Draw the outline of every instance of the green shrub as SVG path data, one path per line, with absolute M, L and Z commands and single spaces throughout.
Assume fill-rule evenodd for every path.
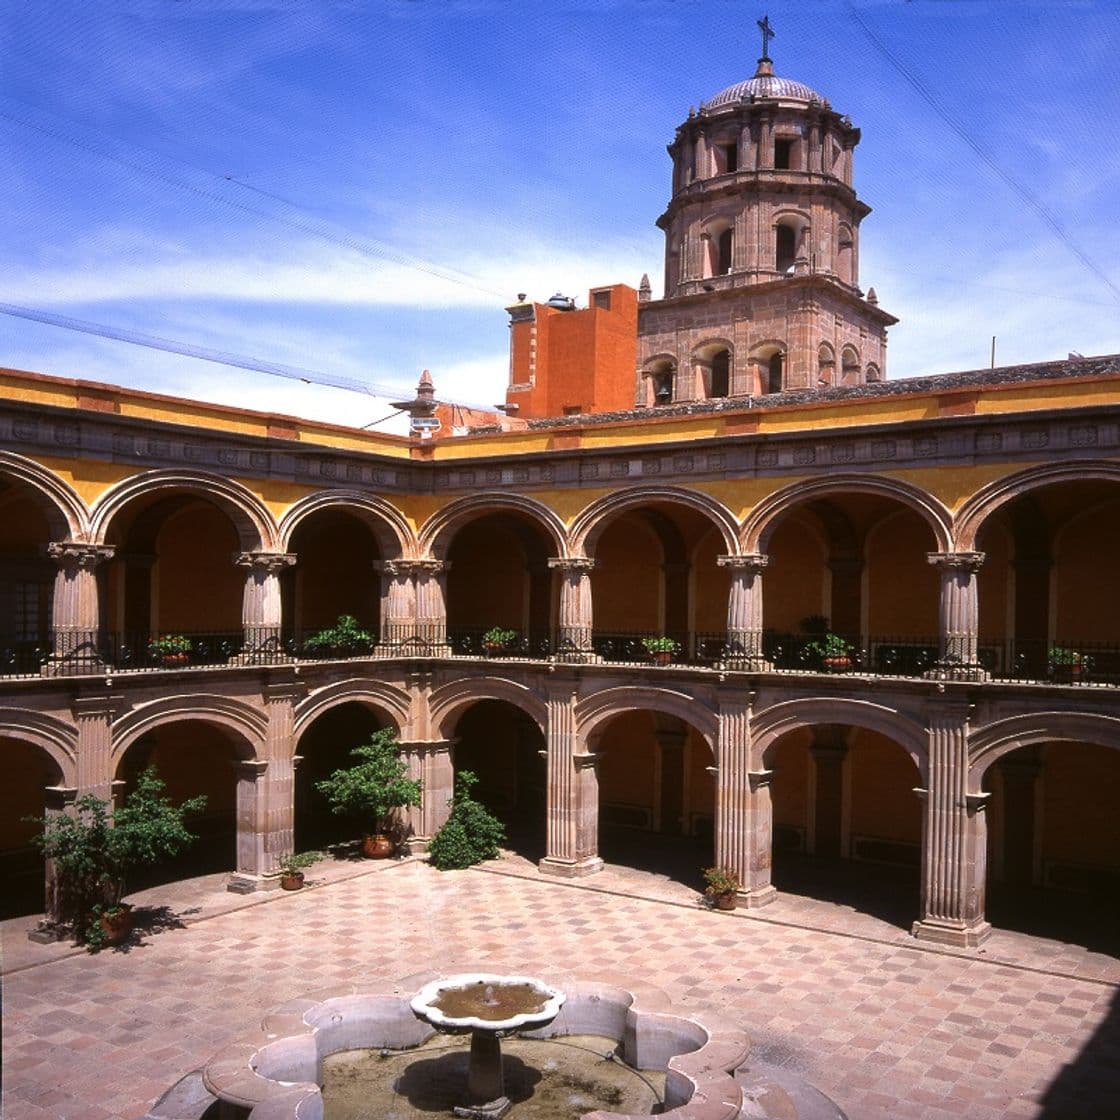
M 390 817 L 393 810 L 420 804 L 422 782 L 408 777 L 408 765 L 400 756 L 395 732 L 391 729 L 381 729 L 374 733 L 367 744 L 355 748 L 349 753 L 358 761 L 351 767 L 334 771 L 330 776 L 316 783 L 316 789 L 326 797 L 334 813 L 359 817 L 364 821 L 367 829 L 374 832 L 389 831 Z
M 431 864 L 439 870 L 462 869 L 499 856 L 499 844 L 505 840 L 505 827 L 485 807 L 470 796 L 470 791 L 479 781 L 472 772 L 463 770 L 457 775 L 454 794 L 449 803 L 451 810 L 449 818 L 432 839 L 429 854 Z

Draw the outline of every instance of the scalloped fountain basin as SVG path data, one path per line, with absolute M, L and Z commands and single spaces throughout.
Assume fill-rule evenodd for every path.
M 472 1120 L 500 1120 L 510 1109 L 511 1103 L 505 1092 L 501 1039 L 502 1034 L 544 1028 L 557 1017 L 566 999 L 564 993 L 534 978 L 501 976 L 481 973 L 455 976 L 428 983 L 409 1003 L 413 1014 L 442 1033 L 471 1033 L 470 1056 L 463 1103 L 453 1108 L 454 1115 Z

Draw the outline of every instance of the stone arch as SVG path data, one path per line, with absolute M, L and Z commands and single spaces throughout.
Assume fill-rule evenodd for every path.
M 1007 503 L 1040 487 L 1073 481 L 1097 480 L 1120 483 L 1120 463 L 1106 460 L 1091 460 L 1044 465 L 1016 472 L 987 484 L 966 500 L 954 519 L 954 533 L 957 549 L 961 551 L 974 551 L 977 535 L 987 518 Z
M 645 396 L 644 403 L 648 406 L 664 405 L 672 402 L 678 363 L 677 355 L 664 352 L 660 352 L 645 359 L 640 367 L 640 377 Z
M 794 483 L 769 495 L 754 508 L 745 521 L 742 532 L 742 550 L 746 553 L 763 552 L 779 519 L 797 505 L 804 502 L 846 492 L 876 495 L 892 499 L 914 510 L 929 526 L 935 538 L 935 551 L 945 552 L 952 550 L 951 515 L 939 500 L 927 492 L 906 482 L 886 477 L 848 473 Z
M 325 712 L 342 704 L 351 703 L 365 704 L 377 707 L 391 718 L 400 738 L 409 721 L 410 705 L 407 693 L 386 683 L 369 678 L 356 678 L 348 680 L 335 682 L 311 693 L 296 706 L 294 712 L 294 741 L 298 741 L 314 721 Z
M 241 484 L 216 474 L 168 469 L 149 471 L 118 483 L 99 499 L 93 509 L 90 536 L 95 543 L 104 543 L 115 518 L 136 498 L 163 491 L 185 492 L 214 503 L 228 515 L 235 526 L 242 551 L 277 551 L 279 534 L 274 518 L 260 500 Z
M 646 687 L 617 687 L 598 692 L 578 702 L 575 709 L 576 732 L 585 744 L 602 725 L 616 716 L 629 711 L 652 711 L 674 716 L 695 729 L 703 736 L 712 752 L 713 758 L 717 758 L 718 728 L 718 714 L 708 705 L 688 692 L 664 688 Z
M 974 730 L 969 738 L 969 780 L 971 792 L 980 792 L 982 779 L 989 768 L 1003 756 L 1021 747 L 1056 741 L 1083 742 L 1120 750 L 1120 718 L 1096 713 L 1059 711 L 1047 711 L 1013 716 Z
M 751 721 L 752 753 L 756 767 L 765 768 L 765 756 L 777 742 L 791 731 L 826 724 L 842 724 L 878 732 L 899 745 L 912 759 L 924 783 L 928 781 L 928 731 L 923 722 L 904 712 L 865 700 L 829 696 L 825 697 L 809 697 L 781 702 L 757 713 Z
M 688 506 L 704 515 L 715 524 L 722 535 L 727 554 L 738 554 L 738 523 L 726 506 L 702 492 L 667 486 L 640 486 L 601 497 L 582 510 L 573 521 L 570 536 L 573 556 L 587 555 L 605 526 L 615 515 L 636 507 L 660 502 Z
M 567 535 L 563 521 L 554 511 L 539 501 L 517 494 L 502 492 L 485 492 L 453 501 L 432 515 L 420 529 L 418 545 L 420 555 L 430 555 L 440 559 L 444 559 L 456 531 L 464 522 L 478 516 L 494 513 L 520 513 L 544 530 L 556 550 L 556 556 L 563 557 L 569 555 Z
M 0 707 L 0 736 L 22 741 L 36 747 L 49 757 L 60 773 L 60 781 L 63 786 L 73 787 L 77 785 L 77 728 L 54 716 L 20 708 Z
M 433 735 L 437 738 L 450 739 L 453 721 L 467 707 L 480 700 L 491 699 L 505 701 L 525 712 L 547 736 L 547 706 L 543 698 L 529 687 L 510 680 L 496 677 L 482 677 L 453 681 L 436 689 L 429 698 L 429 709 Z
M 52 472 L 26 457 L 6 451 L 0 451 L 0 480 L 8 478 L 33 491 L 44 500 L 53 538 L 57 541 L 67 540 L 84 541 L 89 539 L 89 512 L 75 490 Z
M 329 509 L 353 514 L 365 523 L 373 533 L 383 558 L 390 559 L 416 555 L 417 545 L 415 534 L 405 516 L 388 501 L 377 496 L 350 490 L 329 490 L 315 493 L 302 498 L 286 511 L 280 520 L 278 531 L 279 549 L 288 552 L 295 529 L 307 518 L 322 510 Z
M 241 700 L 214 694 L 197 693 L 170 696 L 137 706 L 122 716 L 113 724 L 111 762 L 114 771 L 126 752 L 139 737 L 161 725 L 183 720 L 197 720 L 213 724 L 234 732 L 247 748 L 250 759 L 258 759 L 264 752 L 269 718 L 264 713 Z

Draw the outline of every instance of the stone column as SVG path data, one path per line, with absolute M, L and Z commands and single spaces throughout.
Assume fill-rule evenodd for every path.
M 598 661 L 593 648 L 593 606 L 590 573 L 596 562 L 590 557 L 561 558 L 548 559 L 549 567 L 560 572 L 561 577 L 556 656 L 560 661 L 584 663 Z
M 44 892 L 45 896 L 44 915 L 40 922 L 28 932 L 28 939 L 36 943 L 50 943 L 63 939 L 68 932 L 65 924 L 64 901 L 60 894 L 55 860 L 47 859 L 44 866 Z M 70 810 L 77 797 L 77 789 L 73 787 L 49 786 L 44 789 L 44 815 L 49 818 Z
M 378 652 L 381 656 L 390 655 L 403 648 L 416 636 L 416 588 L 414 574 L 414 560 L 396 559 L 383 562 L 377 565 L 381 574 L 380 638 Z
M 71 709 L 77 730 L 77 759 L 76 782 L 79 795 L 92 794 L 105 801 L 112 801 L 114 780 L 112 756 L 112 723 L 116 710 L 116 698 L 107 693 L 102 695 L 80 696 L 73 701 Z
M 451 566 L 448 562 L 432 558 L 410 560 L 415 580 L 416 634 L 429 653 L 439 656 L 450 654 L 447 639 L 446 590 L 447 572 Z
M 75 672 L 96 671 L 102 667 L 99 598 L 96 570 L 97 566 L 113 557 L 113 547 L 66 541 L 48 543 L 47 552 L 59 567 L 54 582 L 52 605 L 52 653 L 44 671 L 45 675 L 62 675 Z
M 725 661 L 729 668 L 763 671 L 772 670 L 772 665 L 765 659 L 762 646 L 763 612 L 762 573 L 769 561 L 768 556 L 760 554 L 733 555 L 717 556 L 717 565 L 731 570 L 731 584 L 728 608 L 727 639 Z
M 929 788 L 915 790 L 924 803 L 920 917 L 911 930 L 916 938 L 960 946 L 977 946 L 987 938 L 992 930 L 984 915 L 986 878 L 986 821 L 984 811 L 989 794 L 969 794 L 967 745 L 969 705 L 950 700 L 934 705 L 929 718 Z
M 773 900 L 777 892 L 771 882 L 772 850 L 772 807 L 770 787 L 772 771 L 751 770 L 750 727 L 750 702 L 725 703 L 720 711 L 716 779 L 715 856 L 717 866 L 730 868 L 738 875 L 741 885 L 739 896 L 740 905 L 756 909 Z
M 276 881 L 269 883 L 266 877 L 272 868 L 270 862 L 271 853 L 266 853 L 265 840 L 268 831 L 267 812 L 268 798 L 263 779 L 270 765 L 267 760 L 237 760 L 235 768 L 237 782 L 236 795 L 236 866 L 227 885 L 228 890 L 235 893 L 250 893 L 263 889 L 268 885 L 275 885 Z
M 235 660 L 240 663 L 268 663 L 283 659 L 280 573 L 297 562 L 294 554 L 257 552 L 244 552 L 234 556 L 237 566 L 247 569 L 242 608 L 243 650 Z
M 408 776 L 422 782 L 421 804 L 404 811 L 408 834 L 407 846 L 411 852 L 426 851 L 432 838 L 449 816 L 449 802 L 453 793 L 454 771 L 451 753 L 452 740 L 402 741 L 397 743 L 408 766 Z
M 985 557 L 983 552 L 927 553 L 928 562 L 938 568 L 941 576 L 940 595 L 940 609 L 939 660 L 937 666 L 927 674 L 930 678 L 978 681 L 988 679 L 989 675 L 980 664 L 977 655 L 978 629 L 978 603 L 976 575 Z
M 598 830 L 598 785 L 595 773 L 596 756 L 579 739 L 575 725 L 576 692 L 569 687 L 551 693 L 548 698 L 548 723 L 546 733 L 546 755 L 548 776 L 546 856 L 540 862 L 541 873 L 565 877 L 578 877 L 602 870 L 602 861 L 597 852 Z

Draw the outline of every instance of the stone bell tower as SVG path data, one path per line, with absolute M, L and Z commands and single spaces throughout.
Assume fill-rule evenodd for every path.
M 639 406 L 861 384 L 885 377 L 887 328 L 898 320 L 880 309 L 873 289 L 865 296 L 859 286 L 859 226 L 870 210 L 853 188 L 853 154 L 861 133 L 820 94 L 801 83 L 777 76 L 766 50 L 772 30 L 762 21 L 764 52 L 754 75 L 715 94 L 680 125 L 668 150 L 673 162 L 671 199 L 657 223 L 665 234 L 664 299 L 653 301 L 643 289 L 639 315 L 639 364 L 636 402 Z

